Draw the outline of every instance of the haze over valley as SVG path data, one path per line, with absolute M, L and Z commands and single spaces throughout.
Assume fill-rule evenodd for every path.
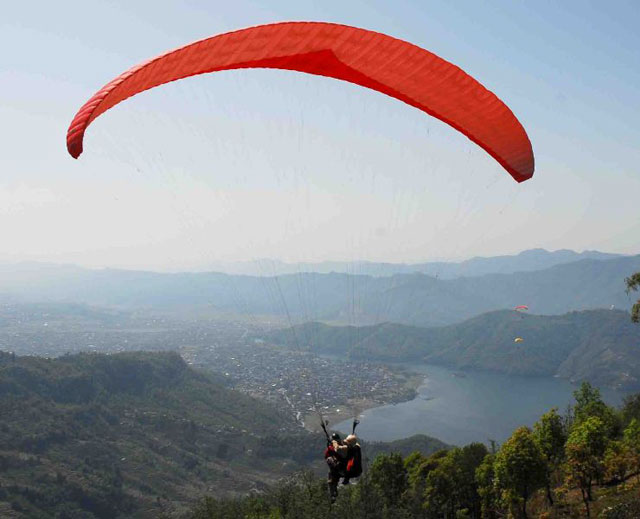
M 61 2 L 7 2 L 0 22 L 0 126 L 0 519 L 638 519 L 640 515 L 640 143 L 639 48 L 640 4 L 629 0 L 602 2 L 293 1 L 75 0 Z
M 311 394 L 326 393 L 324 408 L 335 410 L 349 401 L 351 365 L 369 366 L 357 371 L 370 387 L 365 394 L 351 396 L 380 402 L 409 398 L 413 392 L 396 367 L 387 373 L 374 366 L 415 361 L 458 369 L 497 371 L 513 375 L 559 377 L 576 383 L 583 381 L 628 392 L 640 388 L 639 329 L 630 322 L 628 311 L 634 301 L 623 289 L 627 273 L 640 269 L 640 256 L 622 256 L 591 252 L 586 257 L 565 250 L 561 254 L 537 250 L 510 257 L 476 259 L 483 273 L 443 279 L 420 273 L 395 274 L 407 266 L 390 267 L 389 275 L 302 272 L 262 277 L 216 273 L 173 274 L 114 270 L 91 270 L 70 266 L 30 264 L 4 265 L 0 271 L 1 315 L 0 346 L 19 355 L 57 356 L 75 352 L 178 351 L 188 362 L 237 380 L 243 391 L 273 400 L 289 386 L 288 405 L 299 422 L 313 407 Z M 299 375 L 307 369 L 315 374 L 306 385 Z M 440 268 L 451 271 L 460 264 L 444 264 Z M 528 311 L 514 311 L 515 306 L 528 304 Z M 295 391 L 289 387 L 294 379 L 301 386 Z M 343 358 L 350 363 L 345 366 L 335 358 Z M 290 365 L 285 373 L 275 367 Z

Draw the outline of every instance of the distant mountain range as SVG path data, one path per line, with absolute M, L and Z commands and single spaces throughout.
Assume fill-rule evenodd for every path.
M 330 326 L 319 323 L 309 323 L 296 327 L 295 339 L 318 353 L 347 355 L 353 358 L 368 361 L 417 361 L 444 365 L 460 369 L 481 369 L 521 375 L 557 376 L 575 381 L 587 380 L 594 384 L 630 390 L 640 390 L 640 326 L 631 324 L 628 313 L 616 310 L 595 310 L 569 313 L 557 316 L 530 315 L 512 311 L 501 310 L 481 315 L 461 323 L 444 327 L 424 328 L 391 323 L 362 327 L 348 327 Z M 295 338 L 290 328 L 273 332 L 267 339 L 277 344 L 293 346 Z M 522 342 L 515 342 L 515 338 L 522 338 Z
M 560 314 L 574 310 L 616 307 L 620 309 L 629 309 L 634 301 L 624 291 L 624 278 L 640 269 L 640 255 L 603 260 L 584 260 L 558 265 L 544 270 L 506 274 L 490 274 L 469 278 L 460 278 L 446 281 L 436 280 L 427 276 L 393 277 L 400 282 L 376 297 L 363 300 L 362 311 L 367 315 L 384 315 L 387 321 L 424 326 L 432 326 L 457 322 L 489 311 L 527 305 L 535 314 Z
M 434 326 L 455 323 L 486 312 L 527 304 L 535 314 L 560 314 L 573 310 L 615 307 L 621 309 L 629 309 L 633 300 L 625 293 L 624 278 L 640 269 L 640 255 L 598 259 L 584 259 L 530 272 L 497 273 L 451 279 L 441 279 L 419 273 L 379 277 L 360 275 L 306 273 L 267 277 L 235 276 L 219 273 L 189 273 L 173 274 L 117 270 L 91 270 L 74 267 L 28 264 L 0 267 L 0 294 L 23 301 L 75 302 L 103 306 L 130 308 L 147 308 L 171 312 L 226 313 L 275 316 L 292 324 L 316 320 L 344 324 L 369 324 L 388 321 L 419 326 Z
M 349 262 L 329 261 L 314 263 L 306 262 L 290 263 L 269 259 L 230 263 L 213 263 L 211 270 L 232 274 L 260 276 L 269 276 L 307 272 L 322 273 L 341 273 L 382 277 L 400 274 L 421 273 L 441 279 L 454 279 L 460 277 L 471 277 L 494 273 L 510 273 L 539 270 L 584 259 L 609 259 L 623 255 L 596 251 L 584 251 L 580 253 L 566 249 L 551 251 L 540 248 L 523 251 L 518 254 L 490 257 L 476 257 L 458 262 L 391 263 L 361 261 Z

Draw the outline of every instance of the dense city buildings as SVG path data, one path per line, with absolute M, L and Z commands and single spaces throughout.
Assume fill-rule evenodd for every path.
M 414 396 L 414 380 L 402 370 L 367 362 L 352 362 L 348 357 L 320 356 L 304 350 L 270 342 L 270 332 L 283 324 L 243 320 L 178 320 L 165 317 L 98 309 L 81 305 L 39 304 L 18 304 L 4 303 L 0 313 L 0 350 L 12 352 L 18 355 L 34 355 L 51 357 L 80 352 L 113 353 L 127 351 L 178 351 L 189 365 L 217 373 L 233 388 L 291 410 L 292 415 L 302 424 L 311 416 L 320 414 L 334 418 L 350 416 L 372 406 L 409 399 Z

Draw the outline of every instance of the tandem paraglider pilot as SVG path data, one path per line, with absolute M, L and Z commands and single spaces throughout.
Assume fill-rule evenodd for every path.
M 328 466 L 328 485 L 330 498 L 332 503 L 336 500 L 338 493 L 338 486 L 341 478 L 343 478 L 342 485 L 348 485 L 351 478 L 356 478 L 360 476 L 362 472 L 361 448 L 354 433 L 349 435 L 342 441 L 339 434 L 333 432 L 324 453 L 324 457 Z

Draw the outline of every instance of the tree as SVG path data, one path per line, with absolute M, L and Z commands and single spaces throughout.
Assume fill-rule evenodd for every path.
M 614 440 L 609 442 L 604 457 L 604 469 L 607 477 L 613 482 L 624 482 L 630 463 L 630 452 L 625 442 Z
M 599 404 L 602 401 L 600 392 L 598 388 L 594 387 L 589 383 L 585 381 L 583 382 L 578 390 L 574 391 L 574 397 L 576 401 L 576 405 L 574 409 L 575 414 L 577 415 L 583 412 L 591 406 L 595 404 Z
M 369 473 L 371 483 L 380 493 L 383 499 L 384 506 L 388 508 L 396 507 L 399 504 L 403 494 L 408 489 L 408 474 L 401 455 L 396 453 L 385 455 L 380 455 L 374 460 Z
M 481 505 L 481 517 L 485 519 L 493 519 L 497 517 L 498 499 L 496 491 L 494 465 L 496 455 L 491 453 L 486 455 L 482 462 L 476 469 L 475 478 Z
M 455 509 L 457 501 L 456 483 L 455 470 L 456 472 L 455 460 L 460 450 L 458 447 L 448 452 L 446 456 L 442 459 L 436 468 L 427 474 L 424 496 L 425 500 L 424 505 L 427 511 L 429 517 L 442 517 L 451 518 L 455 517 Z
M 415 517 L 420 517 L 423 512 L 423 502 L 426 485 L 426 480 L 430 472 L 437 468 L 442 460 L 447 454 L 447 450 L 441 450 L 427 457 L 418 452 L 414 452 L 405 458 L 404 465 L 408 472 L 408 480 L 409 488 L 406 494 L 408 507 Z
M 620 433 L 620 423 L 619 418 L 611 407 L 607 406 L 601 398 L 601 394 L 598 388 L 594 387 L 589 383 L 585 381 L 581 385 L 579 389 L 574 392 L 574 396 L 576 403 L 574 410 L 574 426 L 582 422 L 590 417 L 598 417 L 607 428 L 607 432 L 610 437 L 617 437 Z
M 475 473 L 477 468 L 482 462 L 488 452 L 486 446 L 480 443 L 472 443 L 464 447 L 451 449 L 436 467 L 428 473 L 424 495 L 426 502 L 426 507 L 430 515 L 436 517 L 452 517 L 461 516 L 479 517 L 481 507 L 480 498 L 475 480 Z
M 428 457 L 424 455 L 419 451 L 414 451 L 407 456 L 404 460 L 404 466 L 407 471 L 410 484 L 411 485 L 418 476 L 419 470 L 421 465 L 427 461 Z
M 415 452 L 406 457 L 404 463 L 406 470 L 407 468 L 409 486 L 413 488 L 419 486 L 424 483 L 429 472 L 435 469 L 443 458 L 446 457 L 447 451 L 445 450 L 440 450 L 427 457 L 419 452 Z
M 590 517 L 590 503 L 593 499 L 592 494 L 592 482 L 602 474 L 603 468 L 603 459 L 608 443 L 608 434 L 607 427 L 601 419 L 592 415 L 581 422 L 575 424 L 566 443 L 567 469 L 567 483 L 576 485 L 580 488 L 588 517 Z
M 469 510 L 472 517 L 479 517 L 481 512 L 481 502 L 475 477 L 476 471 L 488 454 L 488 450 L 484 444 L 475 442 L 463 447 L 460 451 L 457 461 L 458 469 L 456 472 L 456 484 L 460 507 Z
M 565 453 L 564 446 L 567 436 L 562 417 L 557 413 L 557 409 L 554 408 L 547 413 L 543 414 L 539 421 L 534 424 L 534 436 L 539 447 L 546 461 L 546 486 L 547 498 L 550 505 L 553 505 L 553 498 L 551 489 L 553 476 L 557 471 L 564 458 Z
M 530 429 L 526 427 L 520 427 L 512 435 L 502 446 L 497 454 L 494 467 L 497 487 L 503 490 L 505 496 L 511 505 L 519 504 L 522 518 L 527 519 L 527 502 L 530 496 L 545 484 L 546 466 L 544 457 Z
M 622 413 L 622 422 L 624 427 L 628 426 L 632 419 L 635 418 L 640 421 L 640 393 L 635 394 L 627 396 L 624 400 L 621 415 Z
M 638 272 L 629 277 L 625 279 L 626 287 L 627 285 L 626 293 L 628 294 L 632 291 L 637 291 L 640 287 L 640 272 Z M 631 320 L 636 323 L 640 323 L 640 299 L 633 306 L 631 312 Z
M 640 420 L 633 418 L 629 424 L 625 429 L 623 435 L 624 443 L 628 449 L 632 469 L 636 474 L 640 482 Z

